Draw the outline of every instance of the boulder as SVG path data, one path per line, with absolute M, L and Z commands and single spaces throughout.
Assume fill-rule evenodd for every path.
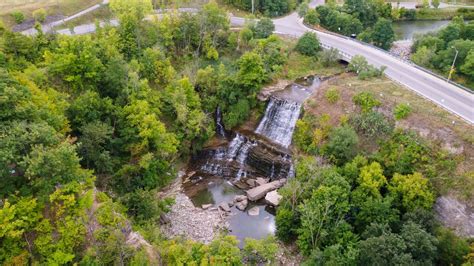
M 235 205 L 236 205 L 236 208 L 242 211 L 244 211 L 248 205 L 248 201 L 246 198 L 245 200 L 237 202 Z
M 269 192 L 277 189 L 284 185 L 286 181 L 286 179 L 283 180 L 285 181 L 279 180 L 277 180 L 251 189 L 246 192 L 248 199 L 252 201 L 256 201 L 264 197 Z
M 228 202 L 229 207 L 233 207 L 234 203 L 235 202 L 232 201 Z
M 204 204 L 200 207 L 204 210 L 208 209 L 213 206 L 212 205 L 212 204 Z
M 246 182 L 249 186 L 253 188 L 253 187 L 257 186 L 256 181 L 253 179 L 249 179 L 247 180 L 246 181 Z
M 251 216 L 258 216 L 259 214 L 259 208 L 260 207 L 256 206 L 248 210 L 248 214 Z
M 265 184 L 269 182 L 269 179 L 264 178 L 260 177 L 256 179 L 256 182 L 258 186 L 264 185 Z
M 222 202 L 219 206 L 220 209 L 226 212 L 230 212 L 230 210 L 231 212 L 230 207 L 227 202 Z
M 280 201 L 282 197 L 283 196 L 279 195 L 277 191 L 275 189 L 274 191 L 268 192 L 265 197 L 265 201 L 269 204 L 273 206 L 278 206 Z
M 238 195 L 234 197 L 234 201 L 235 203 L 240 202 L 246 200 L 247 200 L 247 196 L 243 195 Z

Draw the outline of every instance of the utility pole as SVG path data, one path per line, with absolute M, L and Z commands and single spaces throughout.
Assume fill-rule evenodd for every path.
M 455 55 L 453 62 L 451 66 L 447 80 L 449 83 L 449 81 L 451 78 L 453 71 L 454 73 L 454 68 L 455 62 L 457 58 L 458 54 L 459 51 L 453 46 L 451 48 L 455 49 L 456 52 Z

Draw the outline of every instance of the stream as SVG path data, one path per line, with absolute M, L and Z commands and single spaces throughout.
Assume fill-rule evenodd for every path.
M 183 182 L 184 191 L 197 208 L 211 203 L 215 208 L 222 203 L 232 202 L 237 195 L 245 195 L 246 190 L 250 189 L 257 178 L 264 178 L 270 182 L 276 180 L 293 177 L 294 173 L 290 146 L 296 122 L 300 115 L 302 104 L 320 85 L 320 78 L 308 77 L 299 79 L 282 90 L 272 93 L 267 102 L 266 110 L 258 125 L 253 131 L 247 130 L 225 131 L 221 123 L 221 112 L 219 107 L 216 111 L 216 138 L 209 143 L 214 143 L 193 157 L 188 166 L 187 173 L 188 178 Z M 243 211 L 237 209 L 235 205 L 231 208 L 228 218 L 229 224 L 229 234 L 235 235 L 242 245 L 244 238 L 260 239 L 275 233 L 275 208 L 266 204 L 264 198 L 254 202 L 250 201 Z M 249 210 L 258 207 L 258 214 L 250 215 Z

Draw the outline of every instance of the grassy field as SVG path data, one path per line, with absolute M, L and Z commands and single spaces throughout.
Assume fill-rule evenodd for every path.
M 14 21 L 12 17 L 11 18 L 11 13 L 15 11 L 20 11 L 25 15 L 27 19 L 32 17 L 32 12 L 43 7 L 46 10 L 48 15 L 56 15 L 69 16 L 89 7 L 102 2 L 102 0 L 0 0 L 0 19 L 10 26 L 14 25 Z
M 409 104 L 412 108 L 411 114 L 405 119 L 396 122 L 397 126 L 415 131 L 420 135 L 445 151 L 453 154 L 459 165 L 449 178 L 439 178 L 432 181 L 440 194 L 454 194 L 459 198 L 467 201 L 470 205 L 474 206 L 474 135 L 474 127 L 428 100 L 386 78 L 381 78 L 363 81 L 348 73 L 331 80 L 323 85 L 305 106 L 305 110 L 316 115 L 328 114 L 331 118 L 331 124 L 336 125 L 343 119 L 357 110 L 352 101 L 352 97 L 359 92 L 366 91 L 372 92 L 381 103 L 379 111 L 386 115 L 391 116 L 396 105 L 400 103 Z M 328 103 L 324 93 L 330 88 L 334 88 L 340 92 L 340 100 L 334 104 Z M 367 140 L 366 146 L 370 147 L 372 140 Z
M 81 25 L 95 22 L 97 20 L 101 21 L 105 21 L 109 20 L 113 18 L 113 14 L 109 8 L 108 5 L 104 5 L 97 9 L 84 15 L 69 21 L 62 25 L 57 27 L 57 29 L 73 28 L 73 27 Z

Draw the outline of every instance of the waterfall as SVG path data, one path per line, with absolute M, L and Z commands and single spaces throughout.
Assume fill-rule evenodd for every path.
M 225 137 L 225 133 L 224 126 L 222 124 L 222 114 L 219 106 L 218 105 L 216 112 L 216 131 L 219 136 Z
M 226 132 L 222 124 L 222 113 L 220 107 L 216 108 L 216 133 L 220 138 L 216 147 L 207 149 L 194 158 L 199 164 L 197 170 L 204 176 L 208 175 L 226 178 L 236 181 L 255 178 L 260 177 L 267 177 L 271 179 L 276 179 L 293 177 L 295 173 L 292 158 L 287 149 L 291 144 L 293 133 L 301 111 L 302 104 L 306 98 L 310 96 L 319 83 L 319 78 L 309 79 L 304 78 L 303 83 L 295 83 L 281 91 L 273 93 L 268 102 L 264 115 L 253 133 L 244 133 L 244 130 L 236 132 L 234 136 L 225 145 L 225 141 L 230 134 Z
M 262 135 L 275 142 L 287 148 L 291 143 L 293 133 L 296 123 L 300 114 L 301 104 L 295 101 L 283 100 L 272 97 L 269 102 L 264 116 L 257 128 L 255 132 Z

